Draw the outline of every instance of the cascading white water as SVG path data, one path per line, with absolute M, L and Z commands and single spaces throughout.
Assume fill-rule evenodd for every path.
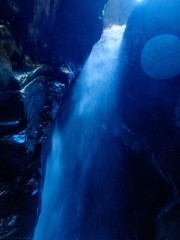
M 80 75 L 69 99 L 64 105 L 61 112 L 61 116 L 57 119 L 52 140 L 52 148 L 47 161 L 45 180 L 42 196 L 42 207 L 41 212 L 34 236 L 34 240 L 111 240 L 119 240 L 119 212 L 121 208 L 119 199 L 122 199 L 122 194 L 117 192 L 121 190 L 123 193 L 123 181 L 119 181 L 123 175 L 120 170 L 124 159 L 124 155 L 117 138 L 118 133 L 118 129 L 115 124 L 117 115 L 118 82 L 120 78 L 120 49 L 124 26 L 112 26 L 111 28 L 105 29 L 99 42 L 94 46 L 90 55 Z

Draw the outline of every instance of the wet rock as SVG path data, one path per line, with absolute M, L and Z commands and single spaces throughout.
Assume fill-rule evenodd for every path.
M 172 218 L 170 209 L 168 214 L 166 223 L 166 214 L 164 210 L 179 199 L 180 183 L 180 179 L 178 169 L 180 168 L 179 157 L 180 142 L 179 137 L 179 95 L 180 87 L 178 67 L 179 63 L 179 53 L 175 53 L 179 46 L 179 42 L 175 51 L 169 51 L 166 55 L 166 50 L 172 48 L 171 41 L 166 41 L 166 34 L 176 36 L 178 43 L 179 33 L 178 27 L 180 5 L 178 0 L 169 1 L 153 0 L 148 0 L 138 4 L 130 17 L 125 31 L 122 54 L 125 58 L 123 69 L 123 79 L 120 85 L 120 94 L 119 103 L 121 114 L 121 120 L 125 125 L 125 131 L 122 131 L 122 141 L 127 150 L 128 154 L 129 173 L 131 177 L 132 193 L 132 197 L 134 200 L 135 221 L 137 224 L 136 234 L 138 239 L 172 239 L 176 239 L 180 238 L 178 227 L 179 223 L 178 213 Z M 146 49 L 154 38 L 163 39 L 160 46 L 150 44 L 150 54 L 143 54 Z M 152 61 L 155 69 L 155 74 L 148 74 L 153 70 L 149 68 Z M 168 54 L 172 54 L 174 59 L 172 65 Z M 171 222 L 178 226 L 171 229 Z M 163 47 L 164 39 L 167 45 Z M 146 62 L 147 69 L 143 66 Z M 175 74 L 171 74 L 171 71 L 175 71 Z M 158 216 L 164 212 L 158 220 Z M 177 64 L 177 71 L 175 66 L 173 64 Z M 162 64 L 165 63 L 165 68 Z
M 15 215 L 11 215 L 5 218 L 0 218 L 0 238 L 3 239 L 9 239 L 7 238 L 11 236 L 9 235 L 11 235 L 16 231 L 15 224 L 17 220 L 17 216 Z
M 32 145 L 34 145 L 36 140 L 36 130 L 38 126 L 39 118 L 41 112 L 44 106 L 46 97 L 46 88 L 47 90 L 46 83 L 46 78 L 44 77 L 39 77 L 35 79 L 22 89 L 22 92 L 24 96 L 25 113 L 28 124 L 27 133 L 29 142 L 32 142 Z M 32 150 L 30 151 L 34 151 L 32 147 L 28 147 Z
M 26 122 L 24 108 L 23 99 L 21 93 L 17 90 L 7 90 L 5 91 L 1 91 L 0 94 L 0 114 L 1 112 L 0 119 L 0 137 L 2 137 L 10 134 L 14 134 L 18 132 L 18 131 L 22 131 L 24 129 Z
M 0 167 L 0 201 L 1 205 L 0 210 L 1 221 L 0 230 L 0 236 L 5 237 L 18 238 L 31 237 L 37 220 L 37 211 L 39 200 L 39 193 L 41 186 L 41 181 L 39 169 L 41 168 L 41 149 L 58 110 L 64 94 L 69 83 L 71 75 L 69 71 L 64 72 L 59 69 L 57 74 L 52 67 L 42 66 L 36 69 L 30 70 L 22 73 L 18 72 L 11 72 L 11 75 L 18 84 L 18 89 L 14 89 L 9 87 L 5 90 L 0 92 L 0 150 L 1 154 Z M 13 221 L 11 216 L 14 216 Z M 54 78 L 58 76 L 60 78 Z

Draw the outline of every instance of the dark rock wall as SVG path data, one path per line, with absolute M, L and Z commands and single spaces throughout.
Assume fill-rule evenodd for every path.
M 95 1 L 83 1 L 79 0 L 77 1 L 63 0 L 60 5 L 56 4 L 56 8 L 54 10 L 54 14 L 51 18 L 45 29 L 44 28 L 43 36 L 40 36 L 40 43 L 41 47 L 40 51 L 47 54 L 50 58 L 52 62 L 56 62 L 61 61 L 62 58 L 69 63 L 72 62 L 76 62 L 81 65 L 81 64 L 86 58 L 94 42 L 98 40 L 100 36 L 99 34 L 102 30 L 102 13 L 103 7 L 107 0 Z
M 76 62 L 81 66 L 91 50 L 93 43 L 99 39 L 101 32 L 103 23 L 102 22 L 102 13 L 106 0 L 96 1 L 82 1 L 80 0 L 75 2 L 68 0 L 69 1 L 51 0 L 46 1 L 40 0 L 32 0 L 27 2 L 15 0 L 5 0 L 0 2 L 0 22 L 6 26 L 14 37 L 19 48 L 19 54 L 15 54 L 14 59 L 20 58 L 25 61 L 27 57 L 36 62 L 39 60 L 49 63 L 58 64 L 62 62 L 62 59 L 68 62 Z
M 130 199 L 133 199 L 133 207 L 134 215 L 126 211 L 126 216 L 129 222 L 132 221 L 134 225 L 132 232 L 135 231 L 138 239 L 154 240 L 171 239 L 176 240 L 180 238 L 179 230 L 180 226 L 179 215 L 180 217 L 179 198 L 180 179 L 179 174 L 180 164 L 179 160 L 180 152 L 179 129 L 179 111 L 180 77 L 179 72 L 174 76 L 161 79 L 155 78 L 147 74 L 143 69 L 142 52 L 147 43 L 153 38 L 159 36 L 163 38 L 166 34 L 180 38 L 179 25 L 180 2 L 176 0 L 169 1 L 155 0 L 142 1 L 142 2 L 132 13 L 128 22 L 124 37 L 124 51 L 122 54 L 126 61 L 123 68 L 123 81 L 121 82 L 120 99 L 120 107 L 122 114 L 122 141 L 125 145 L 127 149 L 127 171 L 129 172 L 131 189 Z M 164 69 L 166 69 L 168 75 L 169 64 L 172 71 L 173 66 L 172 62 L 176 62 L 177 51 L 170 55 L 172 45 L 167 41 L 164 51 L 168 50 L 166 54 L 167 58 L 158 58 L 162 48 L 162 44 L 155 46 L 157 55 L 154 55 L 152 69 L 156 69 L 162 75 Z M 161 62 L 166 63 L 164 68 L 157 68 Z

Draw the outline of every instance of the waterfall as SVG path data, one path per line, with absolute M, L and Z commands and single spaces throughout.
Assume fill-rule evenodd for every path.
M 123 211 L 124 202 L 126 201 L 126 192 L 124 184 L 122 180 L 124 175 L 123 170 L 125 155 L 118 138 L 118 127 L 115 125 L 118 120 L 118 87 L 120 79 L 120 68 L 121 61 L 120 57 L 121 42 L 124 29 L 124 26 L 113 26 L 104 30 L 100 40 L 95 45 L 73 88 L 71 95 L 64 104 L 58 117 L 56 122 L 52 139 L 52 147 L 47 161 L 44 188 L 42 194 L 42 205 L 41 212 L 35 232 L 33 240 L 121 240 L 123 223 L 119 213 Z

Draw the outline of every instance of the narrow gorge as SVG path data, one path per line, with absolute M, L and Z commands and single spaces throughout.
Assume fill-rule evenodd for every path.
M 174 0 L 79 0 L 75 1 L 69 0 L 0 0 L 0 207 L 0 239 L 7 240 L 120 240 L 180 240 L 180 233 L 180 117 L 180 0 Z

